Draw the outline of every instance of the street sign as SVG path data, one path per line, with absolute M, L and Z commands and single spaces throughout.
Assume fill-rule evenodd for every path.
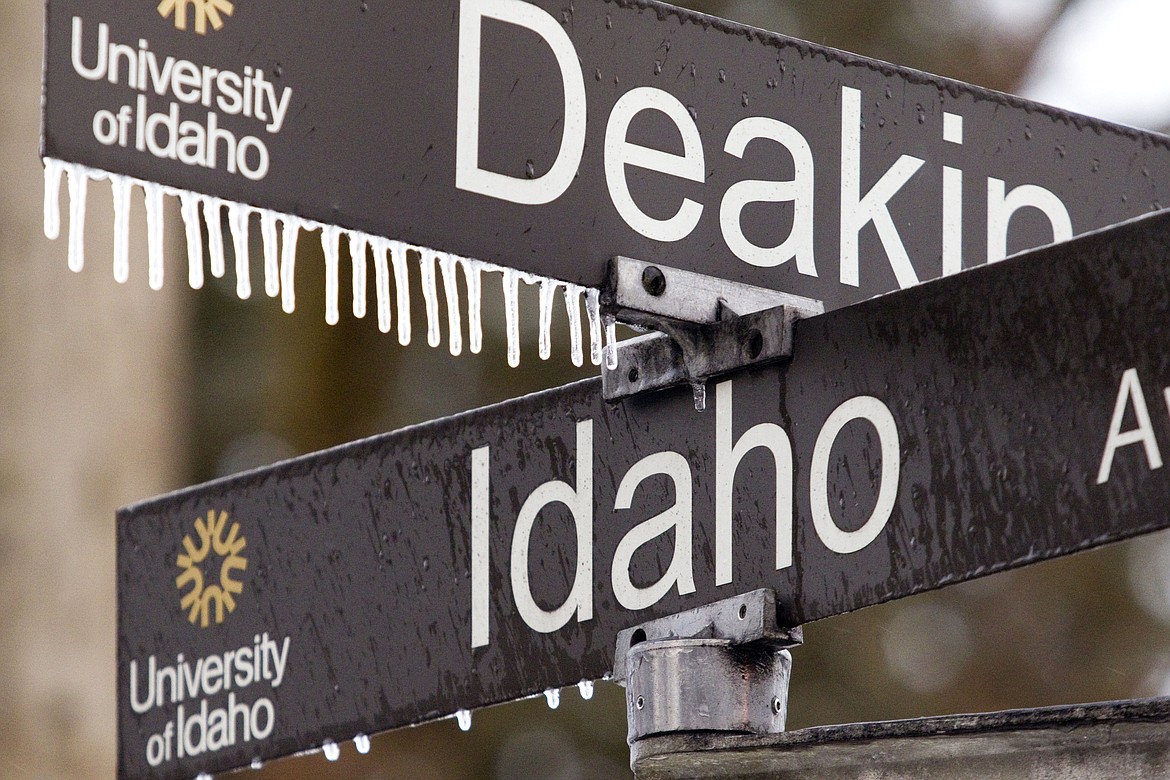
M 188 778 L 200 771 L 217 771 L 601 677 L 611 670 L 616 633 L 641 622 L 763 587 L 775 589 L 783 623 L 799 624 L 1165 527 L 1170 481 L 1162 467 L 1170 442 L 1170 329 L 1164 313 L 1170 294 L 1170 214 L 1159 214 L 979 270 L 797 322 L 793 361 L 715 380 L 708 412 L 697 412 L 687 387 L 606 404 L 596 379 L 344 446 L 167 496 L 121 511 L 117 522 L 119 776 Z
M 1170 203 L 1170 142 L 1165 137 L 1069 114 L 1028 101 L 644 0 L 430 0 L 423 2 L 321 4 L 312 0 L 236 3 L 219 0 L 131 3 L 115 0 L 48 0 L 43 151 L 48 158 L 115 174 L 120 203 L 134 182 L 167 185 L 148 189 L 148 208 L 167 192 L 183 195 L 188 234 L 199 244 L 198 203 L 212 216 L 212 270 L 223 274 L 219 218 L 229 219 L 237 247 L 246 253 L 249 206 L 261 210 L 268 294 L 289 293 L 293 273 L 277 275 L 278 215 L 294 227 L 335 226 L 348 230 L 362 254 L 369 239 L 391 239 L 587 287 L 598 287 L 610 257 L 623 255 L 824 301 L 829 310 L 1143 214 Z M 329 229 L 326 238 L 332 321 L 336 321 L 337 233 Z M 61 168 L 49 168 L 51 210 L 55 208 Z M 434 285 L 433 255 L 424 252 L 423 279 Z M 239 287 L 242 297 L 252 292 L 245 265 Z M 162 284 L 161 258 L 156 259 L 151 283 Z M 444 287 L 454 285 L 454 271 L 444 267 Z

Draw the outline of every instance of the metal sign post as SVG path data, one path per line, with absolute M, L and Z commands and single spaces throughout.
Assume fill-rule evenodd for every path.
M 596 289 L 611 257 L 625 256 L 822 301 L 829 310 L 1147 213 L 1170 203 L 1170 143 L 1162 136 L 1080 117 L 1027 101 L 645 0 L 459 0 L 331 5 L 311 1 L 138 4 L 112 0 L 48 0 L 43 154 L 73 166 L 73 178 L 114 176 L 118 198 L 137 182 L 148 184 L 148 203 L 170 193 L 183 196 L 188 230 L 198 239 L 200 205 L 214 231 L 228 218 L 237 247 L 246 247 L 249 216 L 264 236 L 270 295 L 292 284 L 276 271 L 278 233 L 293 239 L 300 228 L 323 226 L 335 281 L 338 227 L 364 252 L 366 242 L 389 239 Z M 238 289 L 251 293 L 246 267 Z M 161 257 L 151 280 L 162 284 Z M 336 319 L 334 283 L 328 317 Z M 62 168 L 52 164 L 51 190 Z
M 1162 468 L 1170 422 L 1164 387 L 1170 384 L 1164 304 L 1170 294 L 1170 216 L 1160 214 L 972 272 L 795 322 L 793 359 L 714 379 L 708 412 L 696 412 L 688 387 L 606 403 L 596 379 L 353 444 L 184 491 L 121 511 L 118 520 L 120 776 L 177 778 L 226 769 L 604 676 L 613 670 L 615 639 L 625 629 L 759 588 L 775 591 L 777 625 L 791 626 L 1166 527 L 1170 485 Z

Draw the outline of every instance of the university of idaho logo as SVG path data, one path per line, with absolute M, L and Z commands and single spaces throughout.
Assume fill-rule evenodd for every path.
M 157 7 L 158 13 L 165 18 L 173 14 L 175 27 L 182 31 L 188 30 L 188 10 L 194 11 L 194 31 L 200 35 L 206 35 L 209 21 L 212 28 L 218 32 L 224 25 L 223 16 L 232 16 L 234 9 L 232 0 L 162 0 Z
M 183 571 L 176 579 L 176 586 L 180 592 L 190 583 L 191 588 L 182 596 L 180 606 L 189 611 L 188 620 L 205 628 L 210 625 L 214 606 L 214 621 L 218 626 L 236 607 L 235 596 L 243 592 L 243 584 L 232 576 L 234 570 L 247 570 L 247 560 L 240 555 L 246 546 L 246 538 L 239 535 L 239 522 L 233 522 L 225 540 L 224 532 L 228 522 L 228 513 L 210 510 L 206 518 L 200 517 L 195 520 L 195 531 L 199 541 L 197 547 L 190 534 L 183 539 L 184 552 L 177 555 L 177 566 Z M 213 552 L 216 560 L 208 568 L 203 567 Z

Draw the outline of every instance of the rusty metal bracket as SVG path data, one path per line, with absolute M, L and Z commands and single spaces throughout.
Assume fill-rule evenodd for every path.
M 616 646 L 614 678 L 626 688 L 629 745 L 649 736 L 693 732 L 718 732 L 742 734 L 773 734 L 785 730 L 791 661 L 788 649 L 803 642 L 802 629 L 779 626 L 775 595 L 771 589 L 762 589 L 686 612 L 636 626 L 619 633 Z
M 653 332 L 618 343 L 603 365 L 603 396 L 611 402 L 650 391 L 689 383 L 694 389 L 697 409 L 704 409 L 707 379 L 749 366 L 762 365 L 792 357 L 794 324 L 798 319 L 823 313 L 822 302 L 623 257 L 612 258 L 601 298 L 604 315 L 635 329 Z

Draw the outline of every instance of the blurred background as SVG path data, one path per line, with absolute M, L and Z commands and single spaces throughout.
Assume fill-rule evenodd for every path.
M 327 327 L 316 305 L 285 316 L 271 300 L 236 301 L 230 284 L 212 284 L 197 294 L 174 282 L 159 294 L 146 287 L 144 225 L 137 225 L 130 283 L 119 287 L 108 272 L 112 241 L 108 184 L 92 188 L 88 221 L 89 268 L 76 276 L 66 269 L 66 244 L 42 238 L 42 170 L 37 154 L 43 5 L 34 0 L 1 0 L 0 7 L 0 388 L 0 778 L 106 778 L 114 776 L 114 511 L 116 507 L 212 477 L 565 383 L 591 372 L 572 369 L 562 331 L 550 362 L 536 359 L 536 317 L 527 315 L 522 369 L 506 368 L 502 309 L 486 311 L 484 354 L 455 359 L 416 340 L 409 348 L 379 333 L 372 317 Z M 791 727 L 1170 694 L 1170 537 L 1161 535 L 810 625 L 806 646 L 796 651 L 790 718 Z M 1170 80 L 1161 77 L 1170 6 L 1162 0 L 693 0 L 683 5 L 760 27 L 1153 130 L 1170 124 Z M 335 764 L 318 754 L 276 763 L 248 775 L 260 778 L 628 778 L 622 690 L 602 684 L 591 702 L 568 690 L 561 708 L 551 712 L 540 699 L 477 712 L 469 734 L 449 721 L 374 738 L 371 755 L 359 756 L 349 743 Z M 298 268 L 321 268 L 319 243 L 305 240 Z M 297 279 L 304 301 L 321 301 L 319 274 Z M 169 253 L 184 256 L 176 235 Z

